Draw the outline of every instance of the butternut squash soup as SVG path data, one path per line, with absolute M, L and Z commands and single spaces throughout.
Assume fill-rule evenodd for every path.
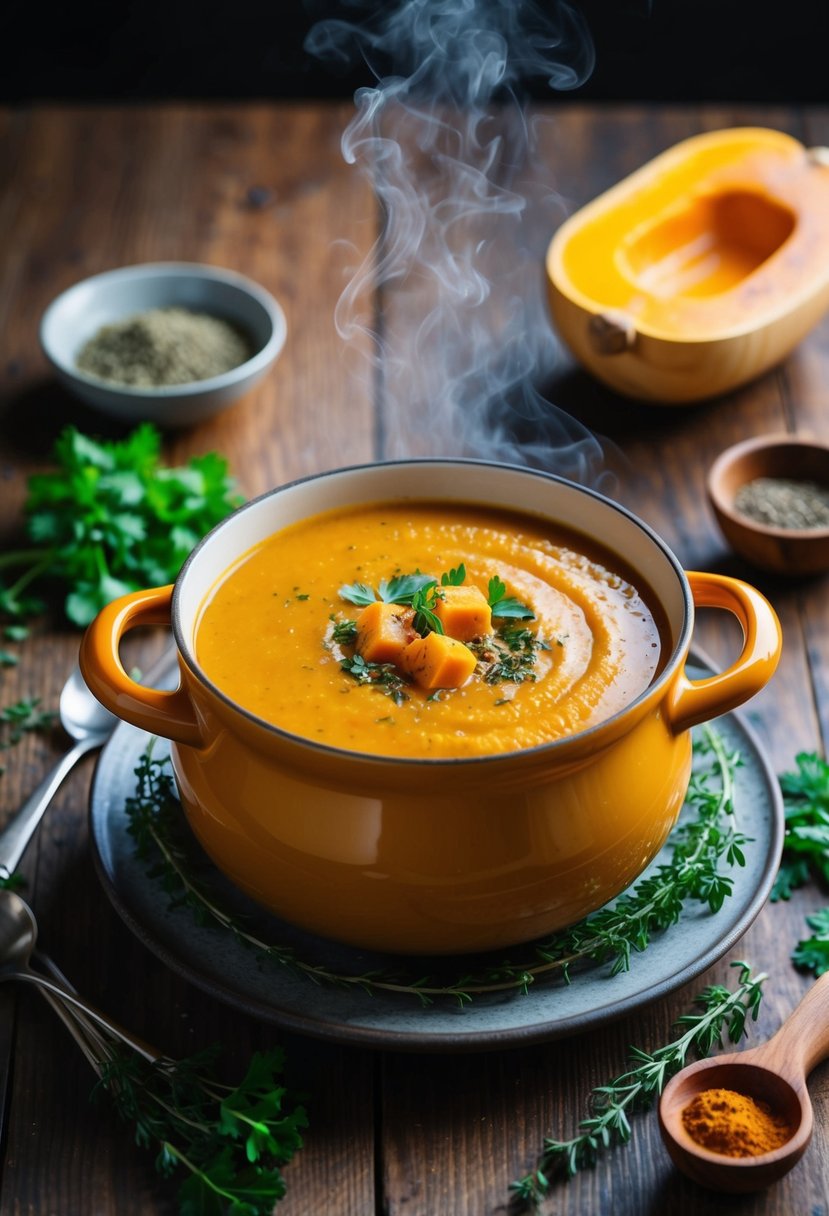
M 623 561 L 593 541 L 533 516 L 462 503 L 408 501 L 366 505 L 325 513 L 290 526 L 250 550 L 217 580 L 201 609 L 196 630 L 195 655 L 206 676 L 238 705 L 281 729 L 333 747 L 386 756 L 435 759 L 474 757 L 535 747 L 592 726 L 626 707 L 648 687 L 670 653 L 667 626 L 649 589 L 634 585 Z

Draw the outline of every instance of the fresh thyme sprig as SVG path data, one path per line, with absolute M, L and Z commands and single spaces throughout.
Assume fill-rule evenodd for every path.
M 262 940 L 241 919 L 222 907 L 214 892 L 194 874 L 177 832 L 181 814 L 167 760 L 153 757 L 150 747 L 136 767 L 137 793 L 126 801 L 126 812 L 139 857 L 150 861 L 149 873 L 160 881 L 174 906 L 187 906 L 201 924 L 210 924 L 229 932 L 263 958 L 320 984 L 412 996 L 426 1006 L 438 998 L 450 998 L 463 1005 L 478 995 L 511 992 L 526 993 L 535 982 L 557 977 L 569 982 L 576 963 L 609 964 L 611 975 L 628 970 L 634 954 L 645 950 L 653 934 L 674 925 L 688 900 L 701 900 L 715 913 L 732 890 L 732 880 L 720 870 L 721 863 L 743 865 L 746 838 L 733 824 L 733 774 L 740 761 L 737 754 L 727 752 L 718 732 L 707 726 L 695 749 L 707 766 L 694 772 L 688 795 L 688 809 L 696 809 L 696 817 L 684 817 L 671 836 L 671 857 L 611 905 L 570 928 L 527 947 L 519 960 L 507 960 L 441 982 L 433 976 L 379 973 L 345 974 L 300 958 L 292 947 Z
M 534 1170 L 510 1185 L 518 1201 L 536 1206 L 547 1195 L 556 1176 L 572 1177 L 583 1168 L 594 1166 L 601 1152 L 630 1142 L 632 1132 L 629 1115 L 634 1112 L 648 1109 L 667 1083 L 685 1064 L 690 1054 L 706 1057 L 714 1046 L 722 1047 L 724 1034 L 734 1044 L 743 1036 L 748 1016 L 756 1021 L 762 999 L 762 984 L 768 976 L 764 973 L 752 977 L 749 964 L 737 960 L 730 965 L 739 968 L 738 986 L 732 991 L 721 985 L 707 986 L 694 1002 L 702 1007 L 702 1013 L 682 1015 L 675 1028 L 685 1027 L 684 1032 L 673 1041 L 651 1052 L 634 1047 L 630 1049 L 630 1069 L 607 1084 L 593 1090 L 590 1101 L 591 1114 L 580 1123 L 578 1133 L 566 1141 L 548 1137 Z

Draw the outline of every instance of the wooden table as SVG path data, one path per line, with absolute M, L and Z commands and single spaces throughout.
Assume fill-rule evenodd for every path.
M 114 427 L 71 401 L 50 379 L 36 339 L 40 315 L 55 293 L 88 274 L 127 263 L 171 259 L 211 261 L 250 274 L 273 291 L 286 309 L 290 337 L 278 365 L 247 401 L 207 425 L 168 436 L 164 456 L 173 464 L 211 448 L 225 453 L 247 497 L 298 475 L 401 454 L 462 450 L 473 416 L 433 409 L 445 371 L 431 360 L 440 333 L 423 331 L 416 352 L 411 340 L 437 296 L 426 272 L 403 283 L 379 278 L 389 234 L 367 176 L 341 154 L 340 137 L 353 113 L 351 104 L 26 108 L 2 114 L 0 221 L 3 408 L 0 417 L 0 519 L 5 545 L 17 538 L 27 475 L 47 466 L 52 439 L 64 422 L 112 436 Z M 810 983 L 788 959 L 809 912 L 827 903 L 826 893 L 807 887 L 788 903 L 767 906 L 739 944 L 705 975 L 627 1018 L 563 1041 L 487 1053 L 433 1056 L 373 1051 L 297 1037 L 242 1015 L 174 975 L 125 928 L 94 875 L 85 818 L 93 761 L 86 761 L 64 786 L 21 865 L 46 948 L 88 997 L 174 1056 L 220 1041 L 237 1070 L 254 1049 L 285 1042 L 291 1082 L 310 1094 L 311 1124 L 306 1146 L 288 1168 L 284 1216 L 485 1216 L 509 1210 L 509 1182 L 532 1168 L 545 1135 L 568 1136 L 585 1113 L 588 1091 L 624 1069 L 628 1046 L 657 1047 L 706 982 L 730 980 L 729 961 L 742 956 L 770 973 L 755 1042 L 772 1032 Z M 824 579 L 789 585 L 746 570 L 725 547 L 704 500 L 704 473 L 719 450 L 740 438 L 780 429 L 829 435 L 829 319 L 778 369 L 724 399 L 682 410 L 647 408 L 615 398 L 561 359 L 545 369 L 548 397 L 596 436 L 618 480 L 609 487 L 663 535 L 687 568 L 723 570 L 747 576 L 770 596 L 782 620 L 786 643 L 778 675 L 747 711 L 778 773 L 792 767 L 796 752 L 821 748 L 829 725 L 829 600 Z M 0 990 L 0 1055 L 5 1077 L 0 1211 L 7 1214 L 124 1216 L 175 1211 L 173 1191 L 102 1103 L 90 1104 L 88 1067 L 48 1008 L 28 991 Z M 562 216 L 673 142 L 701 130 L 746 123 L 779 126 L 809 144 L 829 143 L 829 110 L 599 107 L 558 105 L 537 109 L 543 182 L 523 231 L 526 291 L 540 291 L 535 259 Z M 687 1184 L 668 1164 L 652 1113 L 636 1118 L 634 1142 L 554 1192 L 550 1212 L 692 1215 L 733 1211 L 735 1203 Z M 782 1184 L 736 1205 L 743 1214 L 827 1213 L 829 1205 L 829 1071 L 824 1066 L 812 1078 L 817 1133 L 806 1157 Z M 3 702 L 34 695 L 53 708 L 79 645 L 77 634 L 54 622 L 22 645 L 20 666 L 2 672 Z M 66 744 L 55 736 L 29 737 L 8 756 L 0 792 L 3 819 L 11 814 Z M 506 454 L 559 468 L 544 409 Z M 720 618 L 701 613 L 696 640 L 720 662 L 733 651 L 733 637 Z M 346 340 L 335 329 L 336 302 L 364 261 L 351 306 L 338 314 Z M 412 389 L 413 359 L 424 377 Z

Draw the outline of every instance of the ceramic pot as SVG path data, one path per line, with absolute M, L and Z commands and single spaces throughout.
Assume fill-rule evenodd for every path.
M 686 574 L 666 544 L 636 517 L 603 496 L 556 477 L 522 468 L 461 460 L 424 460 L 343 469 L 285 485 L 248 503 L 216 527 L 192 553 L 174 586 L 147 590 L 116 600 L 100 613 L 83 638 L 80 660 L 85 679 L 98 699 L 126 722 L 172 740 L 172 761 L 187 821 L 213 862 L 256 901 L 306 930 L 362 947 L 405 953 L 457 953 L 497 948 L 538 937 L 583 918 L 626 888 L 644 870 L 664 842 L 683 804 L 691 768 L 691 727 L 732 709 L 763 688 L 776 668 L 781 642 L 778 619 L 762 595 L 744 582 L 712 574 Z M 201 605 L 215 582 L 239 556 L 277 530 L 323 511 L 363 503 L 407 498 L 486 504 L 531 513 L 600 540 L 648 584 L 670 624 L 669 659 L 656 680 L 623 711 L 584 731 L 542 746 L 490 756 L 443 760 L 394 759 L 335 749 L 286 732 L 242 709 L 208 679 L 194 656 L 194 635 Z M 149 690 L 129 678 L 118 656 L 120 638 L 131 628 L 171 621 L 182 677 L 177 691 Z M 745 632 L 742 653 L 727 671 L 696 681 L 683 672 L 693 630 L 695 605 L 721 607 L 737 616 Z

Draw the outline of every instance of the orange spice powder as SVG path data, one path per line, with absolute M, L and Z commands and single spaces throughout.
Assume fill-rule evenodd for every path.
M 732 1157 L 758 1156 L 782 1146 L 793 1135 L 793 1129 L 784 1118 L 773 1113 L 766 1103 L 728 1089 L 713 1088 L 701 1092 L 682 1110 L 682 1120 L 684 1128 L 695 1142 L 708 1150 Z

